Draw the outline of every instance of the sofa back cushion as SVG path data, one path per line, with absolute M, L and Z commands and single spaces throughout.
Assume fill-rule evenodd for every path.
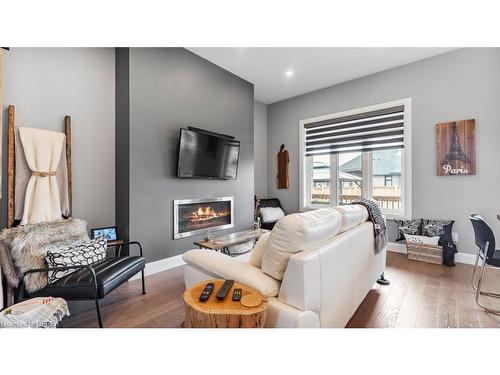
M 266 248 L 270 233 L 265 233 L 259 238 L 250 254 L 250 257 L 248 262 L 254 266 L 260 268 L 262 267 L 262 261 L 264 253 Z
M 339 231 L 342 225 L 342 217 L 340 213 L 333 208 L 323 208 L 317 210 L 288 215 L 279 220 L 269 236 L 262 260 L 262 271 L 272 277 L 278 280 L 282 280 L 290 256 L 294 254 L 308 249 L 318 244 L 334 237 Z
M 341 213 L 342 217 L 342 224 L 341 228 L 339 232 L 340 233 L 344 232 L 368 220 L 369 216 L 367 209 L 361 205 L 344 205 L 342 206 L 338 206 L 334 207 L 335 210 Z

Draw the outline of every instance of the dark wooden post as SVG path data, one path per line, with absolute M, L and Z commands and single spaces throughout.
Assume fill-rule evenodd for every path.
M 66 152 L 67 166 L 68 188 L 69 212 L 69 217 L 73 216 L 72 215 L 72 170 L 71 147 L 71 118 L 68 114 L 65 117 L 65 123 L 66 145 Z
M 8 134 L 7 132 L 8 139 L 8 170 L 7 177 L 8 181 L 7 194 L 7 227 L 10 228 L 14 225 L 15 206 L 15 190 L 14 186 L 15 182 L 15 136 L 14 132 L 15 116 L 15 107 L 12 105 L 8 105 Z

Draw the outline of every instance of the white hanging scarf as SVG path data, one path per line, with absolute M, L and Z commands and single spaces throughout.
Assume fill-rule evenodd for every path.
M 28 183 L 25 196 L 23 217 L 21 221 L 21 225 L 60 220 L 62 216 L 59 191 L 56 176 L 56 171 L 60 161 L 66 134 L 40 129 L 19 127 L 19 134 L 27 163 L 31 171 L 31 176 Z

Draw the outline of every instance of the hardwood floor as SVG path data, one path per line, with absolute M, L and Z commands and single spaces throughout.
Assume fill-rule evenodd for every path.
M 416 327 L 423 328 L 460 328 L 500 327 L 500 316 L 487 313 L 475 304 L 475 293 L 471 286 L 472 266 L 458 263 L 453 267 L 448 267 L 407 260 L 406 255 L 388 252 L 386 274 L 392 284 L 388 287 L 378 285 L 374 286 L 347 325 L 349 327 L 374 327 L 387 328 L 391 327 L 410 328 Z M 500 290 L 500 273 L 493 270 L 487 274 L 485 288 L 489 290 Z M 500 307 L 500 301 L 487 297 L 482 297 L 490 305 Z
M 431 328 L 462 327 L 500 327 L 500 316 L 486 313 L 475 304 L 475 295 L 470 282 L 473 266 L 458 263 L 453 268 L 407 260 L 406 255 L 388 252 L 386 275 L 391 282 L 391 286 L 374 286 L 349 322 L 347 327 L 379 327 L 384 328 L 395 327 L 408 328 L 412 327 Z M 179 328 L 184 320 L 184 308 L 182 296 L 184 290 L 183 267 L 177 268 L 150 276 L 146 278 L 147 295 L 140 295 L 140 280 L 135 280 L 120 287 L 109 295 L 101 302 L 105 327 Z M 89 303 L 88 310 L 74 314 L 64 321 L 64 327 L 97 327 L 93 304 Z M 500 271 L 488 271 L 485 289 L 500 291 Z M 486 304 L 500 308 L 500 300 L 482 296 Z

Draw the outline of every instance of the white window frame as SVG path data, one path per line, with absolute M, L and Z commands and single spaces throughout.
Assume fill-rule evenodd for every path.
M 330 114 L 306 119 L 299 121 L 299 207 L 301 211 L 325 207 L 325 205 L 315 205 L 310 203 L 310 184 L 308 184 L 307 171 L 311 175 L 310 170 L 311 166 L 306 166 L 307 159 L 304 155 L 305 151 L 305 131 L 304 124 L 347 116 L 365 112 L 373 111 L 396 106 L 404 105 L 404 148 L 402 154 L 402 162 L 403 169 L 401 177 L 401 202 L 402 206 L 401 210 L 395 211 L 384 209 L 383 212 L 388 219 L 412 219 L 412 149 L 411 134 L 412 114 L 411 109 L 412 99 L 410 97 L 402 99 Z M 372 185 L 373 181 L 372 176 L 372 171 L 371 152 L 364 152 L 362 165 L 363 175 L 363 183 L 362 194 L 366 197 L 371 197 L 373 191 L 372 186 L 366 186 L 367 184 Z M 338 182 L 338 178 L 331 178 L 337 175 L 337 159 L 336 155 L 331 155 L 330 161 L 331 195 L 331 203 L 336 205 L 338 189 L 337 186 Z

